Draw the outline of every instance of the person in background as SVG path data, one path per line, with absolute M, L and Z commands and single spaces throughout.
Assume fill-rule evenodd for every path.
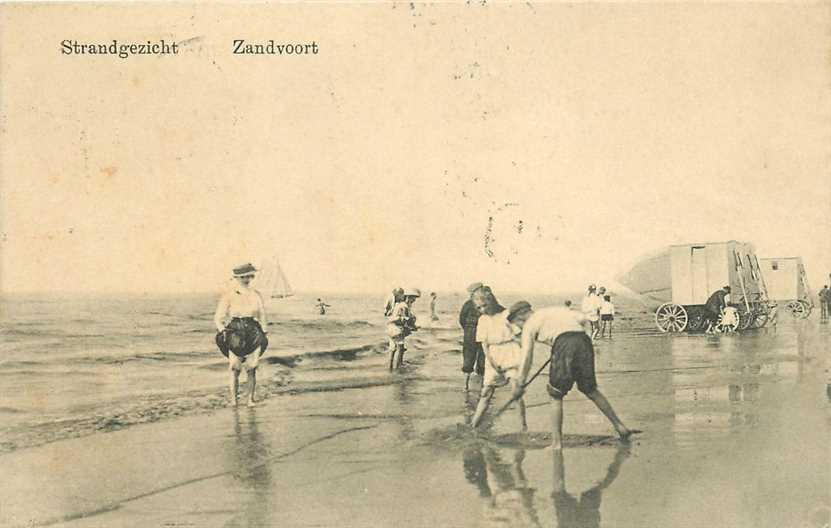
M 507 319 L 508 311 L 501 305 L 488 287 L 482 287 L 473 296 L 473 301 L 481 315 L 477 327 L 476 341 L 482 344 L 485 360 L 485 370 L 480 398 L 472 422 L 472 427 L 476 428 L 483 418 L 496 388 L 511 383 L 513 390 L 517 390 L 517 383 L 522 365 L 522 360 L 520 344 L 512 326 Z M 520 398 L 518 403 L 521 431 L 527 431 L 526 411 L 524 399 Z
M 430 305 L 431 321 L 435 322 L 439 320 L 437 313 L 437 295 L 435 292 L 431 292 L 430 295 L 431 299 L 430 300 Z
M 581 309 L 590 325 L 590 334 L 591 339 L 595 339 L 597 337 L 599 329 L 599 311 L 601 300 L 597 294 L 597 289 L 595 283 L 588 286 L 586 297 L 583 298 L 581 305 Z
M 818 293 L 819 302 L 821 310 L 821 321 L 826 321 L 828 317 L 829 299 L 829 290 L 828 285 L 824 285 L 822 289 Z
M 573 304 L 571 300 L 565 300 L 564 305 L 567 308 L 572 309 Z
M 389 317 L 387 326 L 388 334 L 395 345 L 395 349 L 391 351 L 389 369 L 398 368 L 402 367 L 404 352 L 406 351 L 405 344 L 406 337 L 417 330 L 416 322 L 416 318 L 413 312 L 413 304 L 421 294 L 418 289 L 408 289 L 403 292 L 403 300 L 397 303 L 394 307 Z
M 403 296 L 404 290 L 400 287 L 392 290 L 391 294 L 387 298 L 385 302 L 384 315 L 385 317 L 389 317 L 395 304 L 403 300 Z
M 403 296 L 404 290 L 399 287 L 392 290 L 391 294 L 386 299 L 384 311 L 384 317 L 389 318 L 392 313 L 393 309 L 397 303 L 403 301 Z M 393 337 L 389 336 L 388 354 L 394 354 L 397 346 Z M 388 329 L 388 335 L 389 333 L 389 327 Z
M 320 316 L 321 315 L 326 315 L 326 308 L 331 307 L 331 305 L 329 305 L 324 302 L 323 302 L 321 298 L 318 298 L 315 307 L 318 308 Z
M 576 382 L 579 391 L 588 397 L 606 417 L 614 427 L 622 441 L 626 441 L 632 433 L 621 421 L 608 401 L 598 388 L 595 373 L 593 344 L 586 331 L 588 320 L 585 314 L 557 306 L 534 311 L 527 301 L 519 301 L 510 308 L 507 320 L 522 329 L 521 345 L 523 364 L 519 379 L 515 385 L 513 397 L 518 399 L 522 396 L 526 379 L 533 364 L 534 345 L 537 341 L 551 346 L 551 361 L 547 390 L 554 402 L 551 408 L 552 428 L 552 449 L 562 449 L 563 399 Z
M 600 337 L 603 338 L 608 324 L 610 340 L 612 337 L 612 329 L 615 312 L 615 307 L 611 300 L 611 296 L 607 294 L 603 296 L 603 301 L 600 307 L 600 322 L 601 326 L 600 333 Z
M 258 363 L 268 346 L 267 329 L 267 318 L 262 297 L 258 291 L 250 286 L 257 270 L 251 263 L 245 263 L 233 269 L 233 275 L 237 283 L 220 297 L 214 317 L 214 323 L 217 330 L 215 341 L 220 351 L 229 361 L 230 378 L 229 387 L 232 405 L 236 407 L 238 400 L 239 373 L 243 367 L 247 370 L 250 388 L 248 402 L 249 406 L 255 406 L 256 370 Z
M 465 375 L 465 393 L 469 390 L 470 375 L 475 371 L 479 376 L 484 376 L 484 363 L 485 359 L 481 344 L 476 341 L 476 330 L 480 315 L 473 301 L 473 296 L 479 289 L 483 288 L 482 282 L 476 282 L 468 286 L 467 291 L 470 297 L 462 306 L 459 317 L 459 323 L 463 330 L 463 343 L 462 350 L 463 360 L 462 371 Z
M 831 316 L 831 288 L 829 288 L 826 295 L 826 321 L 828 318 L 830 314 Z
M 721 289 L 714 292 L 708 299 L 705 304 L 705 310 L 703 310 L 704 320 L 708 324 L 706 331 L 708 333 L 712 333 L 722 311 L 727 305 L 727 298 L 731 291 L 730 285 L 726 285 Z

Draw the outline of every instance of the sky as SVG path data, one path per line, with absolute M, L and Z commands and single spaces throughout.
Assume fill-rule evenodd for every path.
M 503 291 L 558 292 L 610 280 L 643 255 L 670 244 L 733 240 L 752 241 L 761 257 L 803 256 L 815 290 L 828 281 L 831 263 L 831 11 L 827 4 L 419 4 L 290 4 L 224 5 L 2 5 L 0 43 L 0 291 L 173 293 L 215 291 L 237 263 L 277 258 L 296 291 L 382 292 L 398 285 L 457 292 L 473 281 L 484 281 Z M 91 42 L 165 40 L 182 42 L 179 56 L 118 58 L 60 55 L 61 39 Z M 319 43 L 315 56 L 235 56 L 230 52 L 235 38 Z

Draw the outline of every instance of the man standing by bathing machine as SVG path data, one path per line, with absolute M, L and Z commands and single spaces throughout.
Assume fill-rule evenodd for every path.
M 476 332 L 480 314 L 473 301 L 473 295 L 484 286 L 481 282 L 476 282 L 467 287 L 469 298 L 462 306 L 459 317 L 459 323 L 463 330 L 463 345 L 462 349 L 463 359 L 462 371 L 465 375 L 465 391 L 469 391 L 469 382 L 471 373 L 475 371 L 480 376 L 484 376 L 484 363 L 485 359 L 481 343 L 476 341 Z
M 824 285 L 822 289 L 818 293 L 818 297 L 821 310 L 821 321 L 826 321 L 828 317 L 829 293 L 829 289 L 827 285 Z
M 533 363 L 534 344 L 538 341 L 551 346 L 551 360 L 547 390 L 553 399 L 552 412 L 552 449 L 562 449 L 563 398 L 576 383 L 579 391 L 586 395 L 609 420 L 622 440 L 627 439 L 632 433 L 621 421 L 606 398 L 598 389 L 595 374 L 593 342 L 587 334 L 588 321 L 585 315 L 560 306 L 544 308 L 535 312 L 527 301 L 520 301 L 511 306 L 507 320 L 522 329 L 522 348 L 523 364 L 513 397 L 518 400 L 524 392 L 523 386 Z
M 250 387 L 248 405 L 255 406 L 256 372 L 257 365 L 268 345 L 268 339 L 266 335 L 267 321 L 263 300 L 259 292 L 250 286 L 257 270 L 252 264 L 247 263 L 232 269 L 236 284 L 222 295 L 218 303 L 214 318 L 214 322 L 218 332 L 215 339 L 217 345 L 222 354 L 228 358 L 230 374 L 229 387 L 232 404 L 237 406 L 238 396 L 239 374 L 243 367 L 247 370 Z
M 713 331 L 715 323 L 716 324 L 722 311 L 727 305 L 727 298 L 731 291 L 730 285 L 726 285 L 721 289 L 714 292 L 708 299 L 705 304 L 704 317 L 704 322 L 708 325 L 706 329 L 708 333 Z

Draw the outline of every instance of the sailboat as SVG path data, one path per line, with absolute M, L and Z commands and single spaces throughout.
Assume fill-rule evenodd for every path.
M 276 299 L 291 297 L 294 293 L 279 263 L 278 259 L 275 258 L 263 265 L 258 280 L 257 288 L 263 296 L 267 298 Z

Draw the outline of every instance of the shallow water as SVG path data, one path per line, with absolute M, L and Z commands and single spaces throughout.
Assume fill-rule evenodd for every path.
M 595 344 L 599 385 L 626 424 L 644 431 L 622 446 L 603 417 L 579 392 L 567 395 L 565 406 L 565 446 L 561 460 L 547 446 L 549 436 L 548 397 L 540 380 L 528 388 L 529 434 L 519 434 L 516 410 L 510 409 L 475 435 L 466 426 L 478 398 L 463 392 L 457 330 L 449 328 L 422 329 L 411 344 L 404 370 L 389 374 L 385 354 L 372 350 L 350 354 L 297 354 L 292 367 L 276 363 L 264 367 L 287 377 L 264 391 L 269 396 L 259 408 L 234 411 L 218 408 L 225 403 L 218 394 L 215 406 L 196 414 L 187 409 L 172 415 L 184 396 L 162 397 L 156 408 L 164 414 L 143 425 L 103 428 L 109 432 L 16 451 L 1 456 L 9 476 L 0 487 L 4 500 L 0 525 L 42 525 L 53 521 L 65 526 L 430 526 L 605 527 L 684 526 L 695 527 L 822 526 L 828 519 L 829 460 L 828 327 L 816 321 L 782 321 L 777 329 L 727 336 L 664 336 L 649 330 L 650 316 L 634 307 L 614 338 Z M 498 391 L 493 408 L 508 400 L 507 390 Z M 205 363 L 215 361 L 206 349 Z
M 216 299 L 210 296 L 120 297 L 84 297 L 32 295 L 0 298 L 0 448 L 0 452 L 182 415 L 204 413 L 226 405 L 227 363 L 215 347 L 212 317 Z M 318 294 L 268 301 L 270 344 L 258 377 L 260 395 L 265 398 L 286 390 L 323 390 L 329 387 L 356 387 L 390 383 L 384 357 L 387 343 L 382 312 L 383 296 L 343 295 L 324 296 L 332 308 L 322 317 L 314 307 Z M 452 363 L 460 353 L 460 334 L 456 320 L 463 298 L 458 295 L 441 295 L 439 305 L 440 322 L 429 321 L 427 300 L 416 302 L 416 312 L 423 330 L 408 339 L 410 350 L 432 357 L 453 356 Z M 543 304 L 563 302 L 559 297 L 542 297 L 534 301 Z M 631 325 L 622 318 L 621 327 L 632 332 Z M 459 369 L 442 367 L 441 376 Z

